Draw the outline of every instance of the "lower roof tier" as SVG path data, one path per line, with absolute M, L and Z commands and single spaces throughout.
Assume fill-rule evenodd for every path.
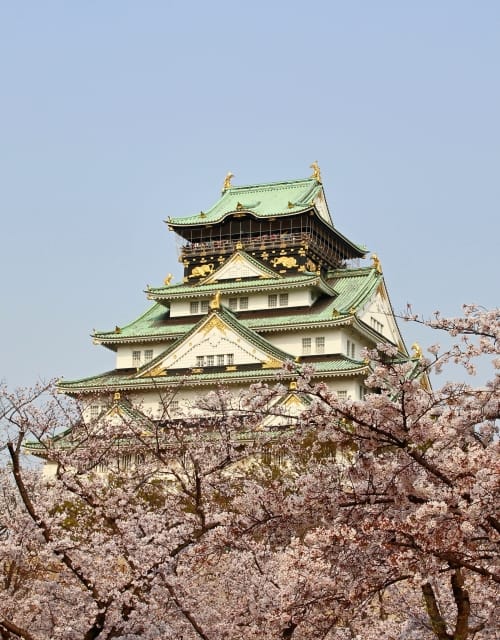
M 241 311 L 237 312 L 238 320 L 249 328 L 259 332 L 287 329 L 292 330 L 328 323 L 341 324 L 366 302 L 383 284 L 383 277 L 375 268 L 360 268 L 358 269 L 344 269 L 332 272 L 326 281 L 321 281 L 315 274 L 307 274 L 289 279 L 261 279 L 236 282 L 220 282 L 209 285 L 204 284 L 194 285 L 177 284 L 148 290 L 148 295 L 159 299 L 162 303 L 156 303 L 137 319 L 124 326 L 117 326 L 111 331 L 94 331 L 93 336 L 95 342 L 114 350 L 121 344 L 175 340 L 188 331 L 198 322 L 200 315 L 185 315 L 181 317 L 170 317 L 169 302 L 181 299 L 190 300 L 209 299 L 219 290 L 223 297 L 242 294 L 251 295 L 253 291 L 271 291 L 290 286 L 295 287 L 300 286 L 315 287 L 320 294 L 317 299 L 311 306 Z
M 180 385 L 184 388 L 202 386 L 213 387 L 214 383 L 223 383 L 227 385 L 250 384 L 256 382 L 276 382 L 278 374 L 288 380 L 296 378 L 300 373 L 303 366 L 310 364 L 314 369 L 316 378 L 320 379 L 343 376 L 366 376 L 370 366 L 364 361 L 354 360 L 340 354 L 324 359 L 303 356 L 292 371 L 282 371 L 281 367 L 258 367 L 232 366 L 162 372 L 162 375 L 150 375 L 142 378 L 135 368 L 127 370 L 113 370 L 94 376 L 71 381 L 59 380 L 57 386 L 60 391 L 72 395 L 91 393 L 106 394 L 118 391 L 160 391 L 174 388 Z

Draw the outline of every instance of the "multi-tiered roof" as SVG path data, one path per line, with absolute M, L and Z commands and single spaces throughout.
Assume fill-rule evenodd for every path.
M 324 379 L 346 376 L 362 377 L 368 371 L 359 351 L 347 353 L 328 337 L 345 326 L 366 346 L 388 339 L 405 350 L 394 320 L 378 259 L 368 268 L 355 263 L 365 256 L 366 250 L 337 231 L 328 208 L 316 166 L 314 176 L 308 179 L 239 187 L 232 186 L 227 178 L 221 197 L 210 209 L 188 217 L 168 218 L 167 224 L 183 241 L 179 258 L 184 267 L 183 280 L 175 284 L 170 275 L 161 286 L 148 287 L 146 295 L 154 303 L 144 314 L 130 323 L 111 330 L 94 332 L 93 341 L 121 354 L 133 350 L 135 344 L 155 355 L 136 367 L 126 358 L 112 371 L 78 380 L 59 382 L 59 390 L 72 394 L 160 391 L 180 382 L 187 387 L 202 386 L 208 388 L 220 383 L 242 386 L 255 381 L 272 380 L 287 360 L 313 363 L 318 377 Z M 327 345 L 314 353 L 302 353 L 299 344 L 304 334 L 327 336 Z M 386 323 L 369 322 L 366 310 L 375 306 L 387 319 Z M 223 349 L 227 354 L 225 362 L 216 357 Z

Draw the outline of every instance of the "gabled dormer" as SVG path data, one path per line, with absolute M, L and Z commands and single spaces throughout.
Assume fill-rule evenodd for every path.
M 156 377 L 176 373 L 199 373 L 205 370 L 226 371 L 246 369 L 253 370 L 260 368 L 267 369 L 280 369 L 287 360 L 294 360 L 292 355 L 272 345 L 255 332 L 242 325 L 232 313 L 220 306 L 220 298 L 216 297 L 212 304 L 211 312 L 160 356 L 137 372 L 136 378 Z

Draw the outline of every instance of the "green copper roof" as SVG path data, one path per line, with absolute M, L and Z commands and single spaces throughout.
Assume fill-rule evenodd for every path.
M 156 300 L 174 300 L 180 298 L 190 298 L 197 299 L 201 297 L 208 298 L 213 296 L 216 291 L 228 294 L 246 292 L 250 290 L 255 291 L 265 291 L 276 289 L 281 291 L 309 286 L 318 287 L 333 296 L 334 290 L 316 273 L 307 273 L 294 276 L 288 276 L 284 278 L 265 278 L 247 279 L 240 281 L 231 280 L 208 284 L 180 284 L 147 289 L 148 298 Z
M 136 373 L 139 378 L 143 372 L 154 369 L 156 365 L 162 361 L 168 353 L 177 348 L 184 342 L 188 341 L 193 334 L 214 315 L 221 319 L 224 323 L 232 329 L 242 338 L 274 358 L 282 362 L 293 359 L 293 356 L 270 343 L 254 331 L 246 326 L 236 318 L 232 312 L 223 307 L 213 311 L 201 319 L 162 353 L 150 362 L 145 365 Z
M 168 217 L 167 222 L 173 226 L 185 226 L 212 223 L 221 221 L 226 215 L 239 211 L 249 211 L 257 217 L 270 217 L 294 214 L 312 207 L 313 201 L 322 190 L 322 186 L 315 178 L 246 186 L 232 186 L 223 192 L 219 200 L 208 210 L 189 217 Z
M 352 313 L 352 309 L 357 309 L 363 305 L 372 295 L 376 290 L 382 280 L 381 274 L 374 268 L 362 268 L 364 269 L 340 270 L 332 272 L 328 280 L 330 285 L 338 295 L 335 300 L 333 305 L 337 312 L 344 314 Z
M 131 390 L 143 390 L 172 388 L 180 385 L 184 387 L 203 386 L 213 386 L 214 383 L 221 382 L 228 384 L 250 383 L 254 381 L 262 381 L 276 380 L 277 369 L 256 368 L 252 369 L 242 369 L 233 371 L 211 372 L 208 368 L 201 373 L 185 373 L 181 375 L 171 375 L 137 378 L 135 372 L 115 370 L 94 376 L 71 381 L 60 380 L 57 384 L 59 391 L 71 393 L 83 393 L 92 392 L 96 393 Z M 339 356 L 320 362 L 314 362 L 317 378 L 342 375 L 361 375 L 367 372 L 368 367 L 364 362 L 352 360 L 344 356 Z M 296 374 L 288 374 L 284 378 L 294 378 Z
M 373 267 L 333 271 L 324 286 L 326 297 L 318 301 L 310 307 L 296 308 L 281 307 L 272 311 L 265 309 L 258 311 L 239 312 L 236 316 L 245 326 L 256 331 L 288 328 L 290 330 L 327 322 L 332 323 L 341 322 L 347 317 L 352 315 L 354 309 L 358 309 L 372 296 L 384 278 Z M 157 302 L 136 320 L 116 330 L 108 331 L 95 331 L 94 336 L 95 341 L 111 346 L 131 342 L 176 340 L 191 329 L 199 322 L 200 316 L 174 318 L 170 317 L 169 309 Z M 278 282 L 283 289 L 284 280 L 263 280 L 259 279 L 243 282 L 218 283 L 211 285 L 190 286 L 182 284 L 150 290 L 165 293 L 166 299 L 169 292 L 178 294 L 171 297 L 188 297 L 188 291 L 193 300 L 200 299 L 202 292 L 205 298 L 211 297 L 219 290 L 226 294 L 251 291 L 253 287 L 262 287 L 265 281 L 271 285 Z M 313 283 L 319 278 L 313 274 L 287 278 L 286 282 L 295 282 L 296 286 Z M 331 289 L 332 295 L 328 295 L 326 288 Z

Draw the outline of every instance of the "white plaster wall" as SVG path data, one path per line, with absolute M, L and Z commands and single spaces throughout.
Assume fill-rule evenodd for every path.
M 389 340 L 397 344 L 399 340 L 398 330 L 395 322 L 392 313 L 389 303 L 378 293 L 375 298 L 371 301 L 359 316 L 361 320 L 371 327 L 378 331 Z M 373 318 L 383 326 L 382 330 L 378 327 L 373 326 L 372 319 Z
M 277 347 L 295 356 L 304 355 L 302 349 L 302 338 L 311 338 L 311 351 L 309 355 L 315 355 L 317 352 L 315 348 L 315 337 L 325 337 L 325 346 L 324 353 L 328 354 L 343 353 L 342 346 L 343 343 L 342 330 L 337 327 L 331 328 L 324 328 L 320 330 L 311 330 L 289 331 L 281 333 L 264 333 L 263 337 Z
M 141 343 L 130 345 L 125 345 L 118 347 L 116 354 L 116 367 L 117 369 L 133 367 L 132 352 L 137 350 L 141 352 L 141 366 L 146 363 L 144 359 L 144 350 L 149 349 L 153 349 L 153 359 L 162 353 L 168 346 L 166 343 L 157 343 L 153 344 Z
M 208 331 L 201 330 L 192 336 L 190 340 L 182 344 L 176 349 L 166 356 L 161 365 L 166 369 L 173 368 L 192 368 L 197 366 L 197 357 L 202 356 L 215 355 L 213 356 L 232 354 L 234 358 L 233 365 L 261 362 L 268 359 L 267 354 L 244 340 L 237 334 L 226 328 L 213 327 Z
M 274 294 L 278 295 L 278 308 L 287 308 L 279 306 L 279 294 L 288 293 L 288 307 L 310 306 L 314 300 L 313 291 L 309 288 L 287 291 L 285 288 L 278 291 L 271 291 L 264 293 L 243 293 L 225 294 L 221 295 L 221 303 L 225 306 L 229 308 L 229 298 L 235 298 L 248 297 L 248 310 L 254 310 L 269 309 L 268 296 Z M 190 300 L 176 300 L 171 302 L 170 307 L 170 317 L 190 316 L 190 302 L 196 300 L 200 301 L 207 298 L 194 298 Z

